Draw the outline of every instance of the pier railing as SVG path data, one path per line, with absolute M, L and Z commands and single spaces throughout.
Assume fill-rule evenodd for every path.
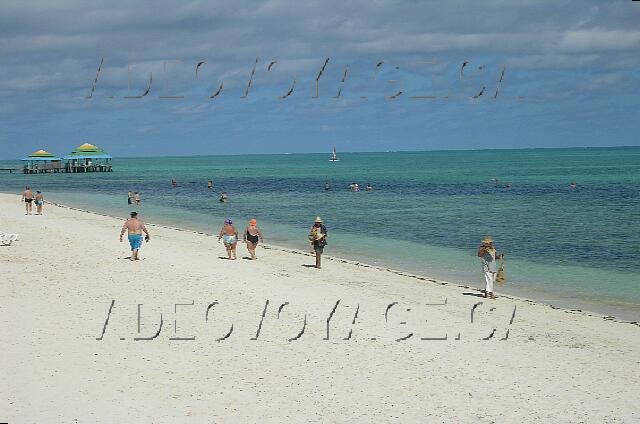
M 89 165 L 85 164 L 66 164 L 64 167 L 59 164 L 47 164 L 25 165 L 23 169 L 24 174 L 58 173 L 76 173 L 99 172 L 113 172 L 112 164 L 109 163 L 105 164 L 93 164 Z

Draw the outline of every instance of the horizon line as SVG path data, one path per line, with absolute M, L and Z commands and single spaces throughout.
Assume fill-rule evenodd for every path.
M 561 147 L 534 147 L 512 148 L 489 148 L 467 149 L 437 149 L 415 150 L 389 150 L 367 151 L 340 151 L 341 154 L 356 154 L 360 153 L 364 154 L 379 153 L 414 153 L 437 152 L 459 152 L 482 151 L 504 151 L 537 150 L 559 150 L 582 149 L 619 149 L 640 148 L 640 145 L 635 146 L 631 145 L 621 145 L 617 146 L 583 146 Z M 250 153 L 202 154 L 168 155 L 132 156 L 113 156 L 113 159 L 135 159 L 193 157 L 220 156 L 220 157 L 231 156 L 240 156 L 293 155 L 305 155 L 328 154 L 332 152 L 320 151 L 318 152 L 290 152 L 268 153 Z M 12 159 L 0 159 L 0 161 L 22 161 L 21 157 Z

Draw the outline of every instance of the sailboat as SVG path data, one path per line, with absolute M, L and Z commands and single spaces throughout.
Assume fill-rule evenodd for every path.
M 336 151 L 336 148 L 334 144 L 331 160 L 330 158 L 330 162 L 337 162 L 341 160 L 337 157 Z

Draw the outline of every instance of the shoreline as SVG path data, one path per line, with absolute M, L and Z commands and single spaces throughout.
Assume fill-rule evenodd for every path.
M 640 418 L 636 405 L 640 392 L 638 360 L 640 325 L 608 317 L 554 308 L 519 297 L 503 296 L 488 301 L 474 288 L 330 256 L 320 271 L 312 267 L 312 256 L 303 251 L 269 245 L 259 251 L 257 260 L 226 260 L 223 246 L 207 233 L 148 223 L 152 241 L 143 245 L 140 261 L 129 261 L 129 244 L 117 241 L 123 218 L 50 203 L 42 216 L 26 216 L 17 195 L 0 195 L 0 230 L 21 235 L 11 246 L 0 246 L 0 260 L 5 278 L 0 286 L 0 342 L 8 365 L 0 389 L 0 420 L 14 422 L 80 422 L 262 422 L 266 423 L 377 422 L 557 422 L 560 415 L 568 422 L 633 422 Z
M 481 293 L 481 289 L 474 286 L 441 280 L 426 276 L 392 268 L 330 255 L 323 255 L 323 260 L 328 260 L 376 270 L 414 279 L 420 281 L 443 286 L 448 285 Z M 640 321 L 629 320 L 606 314 L 594 311 L 557 306 L 550 303 L 543 302 L 525 297 L 502 293 L 498 296 L 511 300 L 544 306 L 556 310 L 560 310 L 566 313 L 577 314 L 582 314 L 586 316 L 596 317 L 612 321 L 640 326 Z M 120 221 L 127 218 L 81 208 L 78 208 L 58 202 L 47 201 L 46 203 L 61 208 L 115 219 Z M 145 221 L 145 225 L 177 231 L 213 237 L 211 233 L 154 223 Z M 299 255 L 311 256 L 310 253 L 296 249 L 267 243 L 260 243 L 263 248 Z

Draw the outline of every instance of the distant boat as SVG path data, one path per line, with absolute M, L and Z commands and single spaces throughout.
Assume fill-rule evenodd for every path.
M 332 156 L 330 160 L 330 162 L 336 162 L 341 160 L 337 157 L 336 151 L 336 148 L 334 145 L 333 149 Z

